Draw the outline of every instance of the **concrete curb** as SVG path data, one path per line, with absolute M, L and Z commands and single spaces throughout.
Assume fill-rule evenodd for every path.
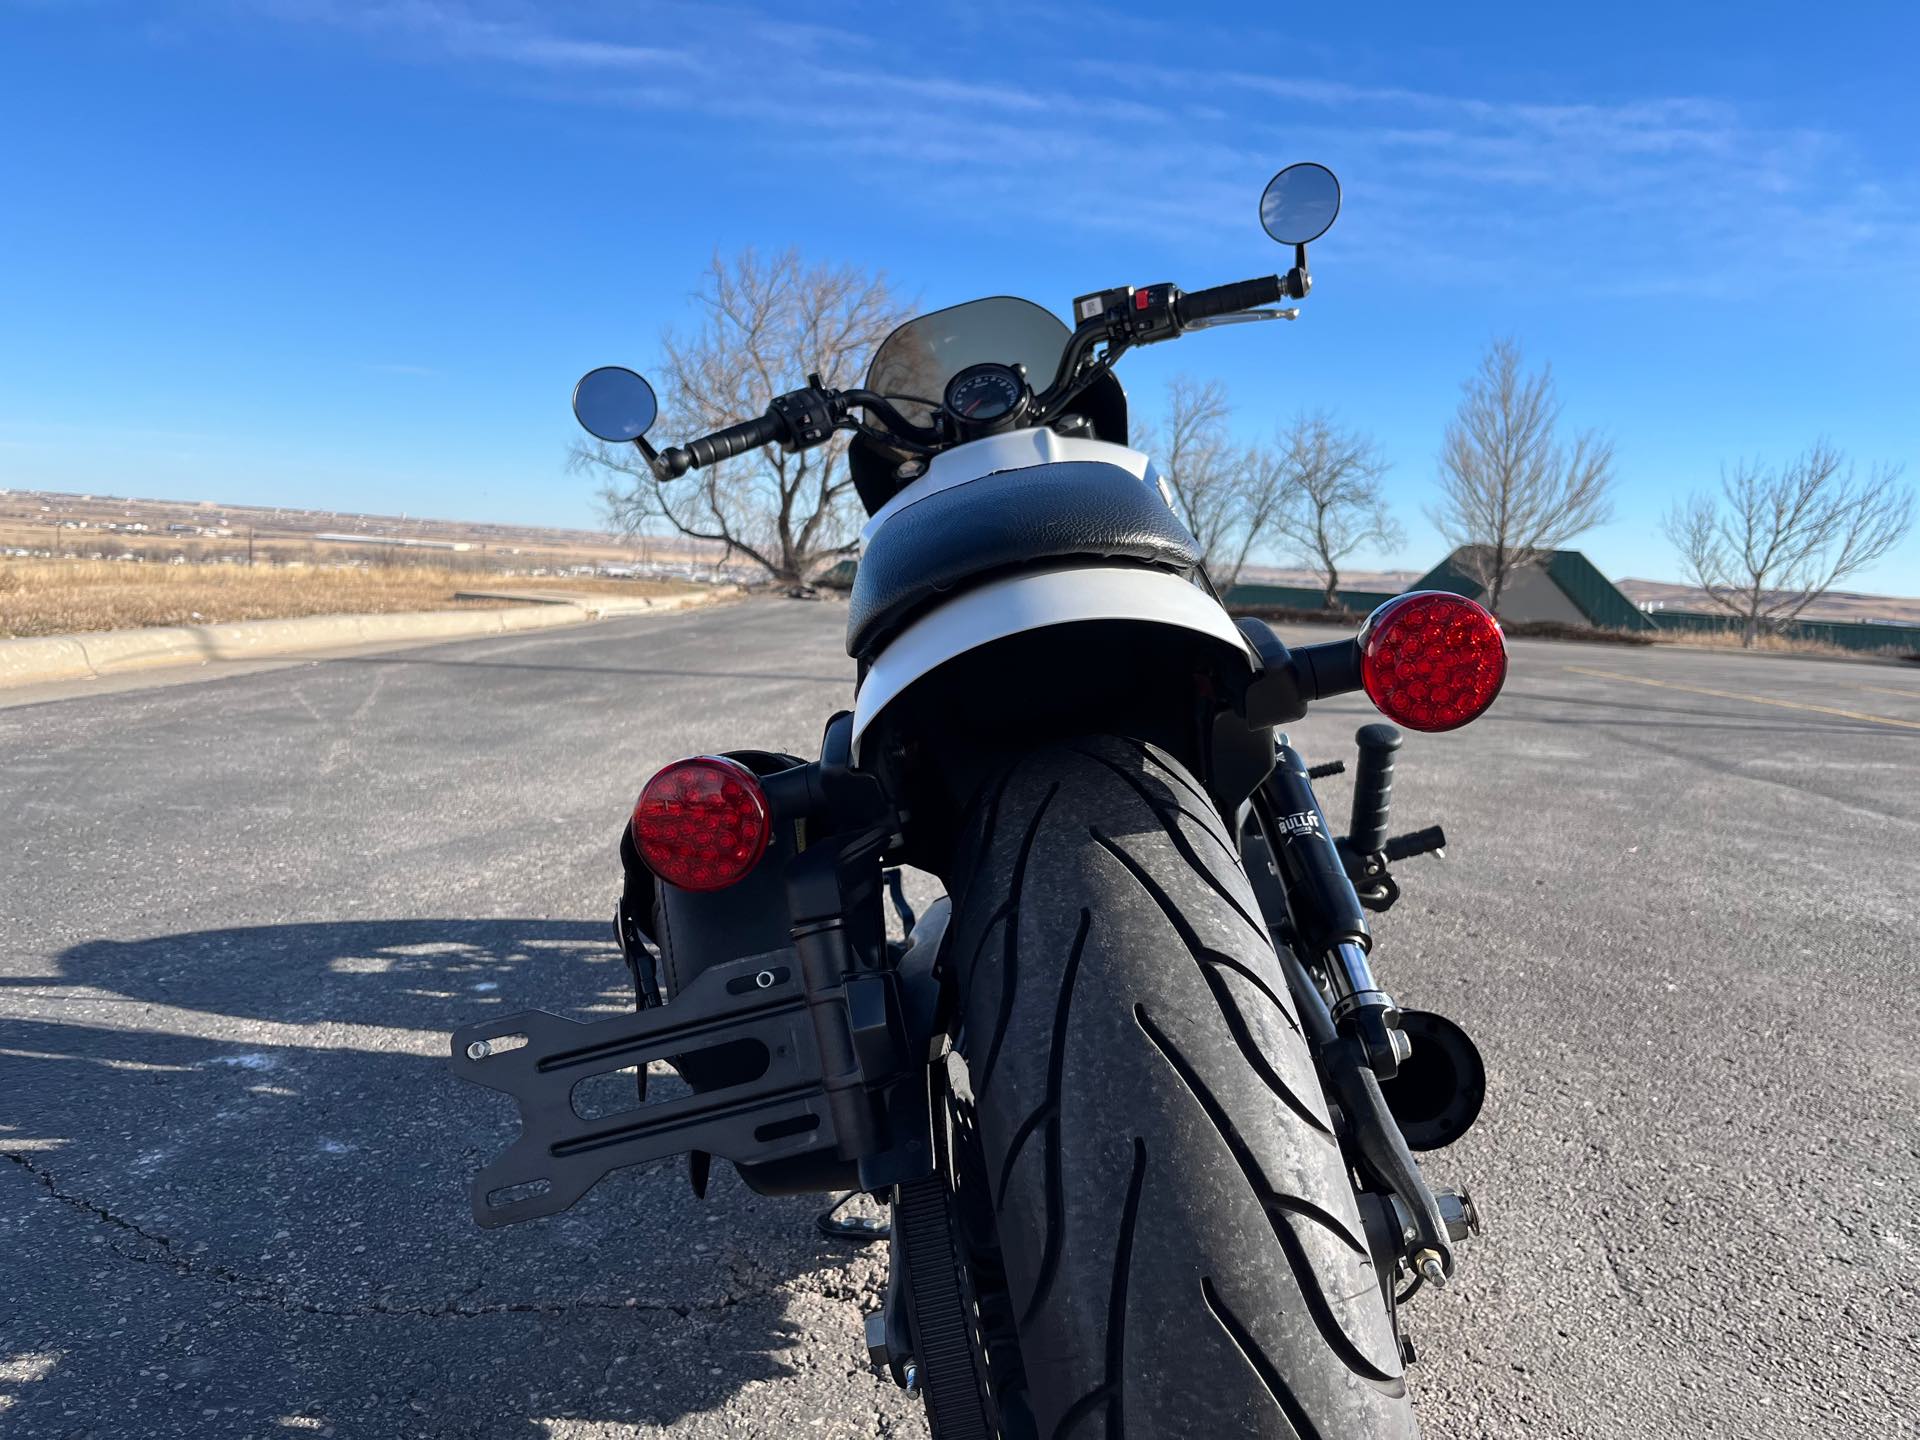
M 94 674 L 81 644 L 73 635 L 0 640 L 0 687 L 88 677 Z
M 506 601 L 521 606 L 582 608 L 597 617 L 668 612 L 735 596 L 740 593 L 740 586 L 728 585 L 674 595 L 648 597 L 501 589 L 456 591 L 455 599 Z
M 663 598 L 644 603 L 621 599 L 606 607 L 575 603 L 543 603 L 486 610 L 406 612 L 385 614 L 312 616 L 278 620 L 237 621 L 186 627 L 162 627 L 0 640 L 0 688 L 102 677 L 149 668 L 221 661 L 275 659 L 316 651 L 371 645 L 489 636 L 585 623 L 604 617 L 670 612 L 707 604 L 738 592 L 735 586 Z

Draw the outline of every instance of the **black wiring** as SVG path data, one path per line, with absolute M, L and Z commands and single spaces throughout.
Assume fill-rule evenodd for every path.
M 1124 340 L 1115 339 L 1108 342 L 1106 349 L 1081 368 L 1076 368 L 1076 377 L 1069 379 L 1044 396 L 1037 397 L 1033 413 L 1043 421 L 1058 414 L 1097 380 L 1111 372 L 1118 359 L 1130 348 Z
M 940 447 L 936 444 L 928 444 L 897 434 L 893 431 L 859 422 L 853 422 L 852 429 L 861 436 L 886 449 L 916 456 L 931 456 L 939 452 Z

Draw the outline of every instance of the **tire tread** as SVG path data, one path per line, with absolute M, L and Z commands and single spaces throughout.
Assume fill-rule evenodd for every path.
M 1226 826 L 1179 763 L 1139 742 L 1092 737 L 1023 757 L 991 788 L 967 890 L 956 897 L 956 955 L 962 963 L 962 1050 L 982 1057 L 974 1088 L 992 1204 L 1041 1435 L 1144 1439 L 1190 1407 L 1225 1407 L 1256 1436 L 1404 1440 L 1416 1434 L 1383 1303 L 1356 1275 L 1373 1271 L 1323 1097 L 1285 1076 L 1313 1077 L 1298 1022 Z M 1154 1361 L 1171 1333 L 1193 1337 L 1191 1364 Z M 1185 1204 L 1203 1177 L 1208 1207 Z

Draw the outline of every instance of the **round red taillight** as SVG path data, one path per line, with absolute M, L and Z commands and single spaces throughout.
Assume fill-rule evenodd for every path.
M 1360 632 L 1362 679 L 1367 694 L 1380 711 L 1398 724 L 1420 731 L 1445 731 L 1470 723 L 1487 709 L 1503 686 L 1507 665 L 1503 636 L 1496 618 L 1474 601 L 1451 592 L 1423 591 L 1398 596 L 1373 612 Z
M 674 762 L 649 779 L 636 803 L 631 824 L 635 846 L 645 863 L 662 881 L 688 891 L 715 891 L 743 880 L 764 855 L 770 839 L 771 823 L 767 802 L 754 774 L 740 763 L 723 757 L 705 756 Z

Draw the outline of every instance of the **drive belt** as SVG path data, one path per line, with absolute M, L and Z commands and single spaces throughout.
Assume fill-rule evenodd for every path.
M 987 1418 L 968 1315 L 961 1291 L 950 1198 L 944 1175 L 936 1174 L 897 1185 L 893 1220 L 905 1260 L 911 1332 L 918 1384 L 925 1396 L 930 1430 L 934 1440 L 993 1440 L 994 1431 Z

